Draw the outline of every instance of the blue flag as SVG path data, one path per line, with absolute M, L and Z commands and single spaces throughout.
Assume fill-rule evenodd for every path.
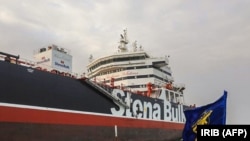
M 182 134 L 183 141 L 195 141 L 196 137 L 197 129 L 197 125 L 224 125 L 226 122 L 226 105 L 227 93 L 228 92 L 224 91 L 224 95 L 216 101 L 213 103 L 203 106 L 188 110 L 184 111 L 184 112 L 186 119 L 186 123 L 183 132 L 183 136 Z

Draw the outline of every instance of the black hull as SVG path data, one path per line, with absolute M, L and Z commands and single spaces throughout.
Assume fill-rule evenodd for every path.
M 22 66 L 0 61 L 0 135 L 0 140 L 13 141 L 25 141 L 29 140 L 44 141 L 52 141 L 56 140 L 65 141 L 91 140 L 96 141 L 124 140 L 129 141 L 147 141 L 168 141 L 175 140 L 181 137 L 181 133 L 183 128 L 183 123 L 137 119 L 136 117 L 132 118 L 123 117 L 125 118 L 113 116 L 110 109 L 113 108 L 119 109 L 119 107 L 109 98 L 83 81 L 72 78 L 54 74 Z M 132 95 L 133 98 L 152 103 L 158 103 L 162 106 L 163 101 L 146 97 L 139 95 Z M 117 125 L 118 137 L 116 138 L 114 128 Z M 70 111 L 78 111 L 86 113 L 77 114 Z M 173 104 L 172 107 L 178 107 L 178 104 Z M 60 110 L 69 110 L 70 112 L 61 111 Z M 51 109 L 59 109 L 60 112 Z M 161 108 L 161 114 L 164 111 Z M 164 118 L 162 114 L 160 118 Z M 27 108 L 26 106 L 32 106 Z M 50 108 L 50 110 L 45 109 Z M 98 116 L 94 114 L 99 114 Z
M 76 110 L 83 111 L 95 112 L 100 113 L 110 113 L 109 108 L 116 106 L 111 100 L 102 95 L 96 90 L 87 85 L 83 85 L 79 80 L 68 77 L 65 77 L 47 72 L 39 71 L 41 70 L 31 69 L 34 71 L 32 73 L 28 71 L 28 68 L 21 66 L 0 61 L 0 67 L 1 65 L 0 74 L 0 83 L 1 89 L 0 98 L 1 96 L 0 102 L 12 103 L 45 107 L 51 107 L 55 108 Z

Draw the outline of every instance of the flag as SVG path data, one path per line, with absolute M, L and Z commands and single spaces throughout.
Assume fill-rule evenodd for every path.
M 184 111 L 184 112 L 186 119 L 186 123 L 182 135 L 183 141 L 196 141 L 197 125 L 224 125 L 226 122 L 226 105 L 227 93 L 225 90 L 224 93 L 222 97 L 221 97 L 216 101 L 207 105 Z

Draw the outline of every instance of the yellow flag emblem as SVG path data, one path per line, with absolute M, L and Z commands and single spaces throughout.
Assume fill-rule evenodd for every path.
M 192 129 L 194 133 L 197 133 L 197 125 L 205 125 L 209 124 L 209 118 L 211 114 L 213 111 L 214 110 L 211 110 L 203 112 L 201 117 L 192 125 Z

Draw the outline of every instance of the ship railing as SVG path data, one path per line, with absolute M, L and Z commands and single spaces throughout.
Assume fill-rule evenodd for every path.
M 37 63 L 33 61 L 27 60 L 29 59 L 20 58 L 19 54 L 18 56 L 17 56 L 10 54 L 2 52 L 0 52 L 0 59 L 1 61 L 5 61 L 11 63 L 16 64 L 27 67 L 32 67 L 30 68 L 36 69 L 42 71 L 49 72 L 55 74 L 62 75 L 67 77 L 78 78 L 78 73 L 70 72 L 65 72 L 62 70 L 56 70 L 54 69 L 50 66 L 43 64 L 41 64 L 37 65 Z
M 33 69 L 34 68 L 38 70 L 39 70 L 51 73 L 58 75 L 63 75 L 61 76 L 76 78 L 76 79 L 81 76 L 78 75 L 78 73 L 67 71 L 62 70 L 58 69 L 56 69 L 48 65 L 44 64 L 39 64 L 39 66 L 36 62 L 33 67 L 32 65 Z
M 1 60 L 8 62 L 14 63 L 17 64 L 18 63 L 18 59 L 20 58 L 19 54 L 18 56 L 6 53 L 2 52 L 0 52 L 0 56 Z
M 51 50 L 56 50 L 65 54 L 69 54 L 69 56 L 71 51 L 69 49 L 58 46 L 54 44 L 50 44 L 52 45 L 45 46 L 41 48 L 34 50 L 33 53 L 34 55 L 39 53 Z
M 20 65 L 24 66 L 31 67 L 35 65 L 35 62 L 22 58 L 20 58 L 19 54 L 18 56 L 6 53 L 0 52 L 0 60 L 1 60 L 11 63 Z
M 185 84 L 181 83 L 177 83 L 179 84 L 174 84 L 174 90 L 178 92 L 183 93 L 183 90 L 185 90 Z
M 86 78 L 85 82 L 92 86 L 104 94 L 108 97 L 112 99 L 119 104 L 125 107 L 125 108 L 129 108 L 129 106 L 118 97 L 112 94 L 112 90 L 113 90 L 110 86 L 109 88 L 106 84 L 106 87 L 101 84 L 93 82 L 87 79 Z
M 164 88 L 162 89 L 164 90 L 163 93 L 166 97 L 165 97 L 167 101 L 172 102 L 170 103 L 183 104 L 181 105 L 185 104 L 184 98 L 183 94 L 177 91 Z

